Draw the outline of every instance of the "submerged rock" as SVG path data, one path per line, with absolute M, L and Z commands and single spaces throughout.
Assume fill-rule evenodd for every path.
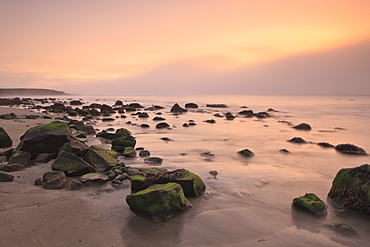
M 336 151 L 346 154 L 359 155 L 365 155 L 367 154 L 365 150 L 355 145 L 351 144 L 340 144 L 335 147 Z
M 328 194 L 328 196 L 333 202 L 337 206 L 341 208 L 349 209 L 365 215 L 370 215 L 370 165 L 365 164 L 358 167 L 352 168 L 345 168 L 340 170 L 333 181 L 332 186 Z
M 5 130 L 1 127 L 0 128 L 0 148 L 11 147 L 13 142 L 12 141 L 10 137 Z
M 20 137 L 21 141 L 16 149 L 19 151 L 26 151 L 32 154 L 32 158 L 36 158 L 38 154 L 43 153 L 57 153 L 60 147 L 65 143 L 75 139 L 72 135 L 70 131 L 67 123 L 59 122 L 60 121 L 55 121 L 48 124 L 43 125 L 31 128 L 32 129 L 27 130 L 23 136 Z
M 302 123 L 300 124 L 299 124 L 295 126 L 291 127 L 298 130 L 304 130 L 308 131 L 312 129 L 310 125 L 306 123 Z
M 174 183 L 168 183 L 166 184 L 159 184 L 153 185 L 146 189 L 130 195 L 126 196 L 126 201 L 131 209 L 134 213 L 139 214 L 145 215 L 150 217 L 156 222 L 165 221 L 169 218 L 176 214 L 185 210 L 191 207 L 190 202 L 185 198 L 182 187 L 178 184 Z
M 247 149 L 243 149 L 245 150 L 238 151 L 237 153 L 242 156 L 246 158 L 253 157 L 254 155 L 254 154 L 251 150 Z
M 313 193 L 307 193 L 303 196 L 299 197 L 293 199 L 293 207 L 300 210 L 305 211 L 318 217 L 323 217 L 327 215 L 327 206 L 318 196 Z
M 84 174 L 93 172 L 95 171 L 94 167 L 81 158 L 73 154 L 63 151 L 61 151 L 57 158 L 50 167 L 54 170 L 61 171 L 65 172 L 67 176 L 80 176 Z
M 336 222 L 333 222 L 329 223 L 325 223 L 322 225 L 330 229 L 331 229 L 340 234 L 343 235 L 351 237 L 355 237 L 357 236 L 357 232 L 350 226 L 345 224 L 345 223 Z
M 303 139 L 300 137 L 295 137 L 289 140 L 288 141 L 288 142 L 300 144 L 306 144 L 307 142 Z

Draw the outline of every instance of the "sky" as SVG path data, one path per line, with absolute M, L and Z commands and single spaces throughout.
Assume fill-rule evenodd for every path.
M 370 0 L 312 0 L 308 1 L 290 0 L 190 0 L 184 1 L 162 0 L 62 0 L 0 0 L 0 88 L 28 87 L 58 89 L 69 93 L 90 94 L 127 94 L 131 95 L 186 94 L 350 94 L 370 94 L 370 71 L 366 65 L 370 63 Z

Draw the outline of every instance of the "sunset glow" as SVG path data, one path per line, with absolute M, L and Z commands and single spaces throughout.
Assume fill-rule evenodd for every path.
M 300 54 L 333 49 L 339 47 L 370 39 L 370 1 L 351 1 L 288 1 L 221 1 L 217 0 L 197 1 L 72 1 L 55 1 L 51 0 L 29 1 L 9 1 L 0 2 L 0 23 L 1 37 L 0 68 L 2 86 L 11 87 L 15 78 L 25 86 L 43 86 L 54 85 L 61 89 L 66 82 L 87 82 L 96 80 L 139 77 L 143 74 L 165 65 L 184 62 L 209 71 L 217 71 L 232 70 Z M 32 78 L 32 80 L 22 80 L 18 78 Z

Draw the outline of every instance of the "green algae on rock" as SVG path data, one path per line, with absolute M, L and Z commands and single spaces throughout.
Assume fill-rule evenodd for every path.
M 103 183 L 109 180 L 109 178 L 105 175 L 97 173 L 89 173 L 82 175 L 80 178 L 81 182 L 86 185 L 98 185 Z
M 36 158 L 39 153 L 58 153 L 59 148 L 65 143 L 76 138 L 72 136 L 69 128 L 67 123 L 65 123 L 58 121 L 53 122 L 31 128 L 25 132 L 25 134 L 20 137 L 21 141 L 16 149 L 19 151 L 26 151 L 32 154 L 32 158 Z
M 52 171 L 45 173 L 43 176 L 43 188 L 46 189 L 53 189 L 51 190 L 59 189 L 63 189 L 65 186 L 67 182 L 66 176 L 64 172 L 60 171 Z
M 323 217 L 327 215 L 327 206 L 318 196 L 313 193 L 307 193 L 303 196 L 299 197 L 293 199 L 293 204 L 294 208 L 305 211 L 314 215 L 318 217 Z
M 97 172 L 102 172 L 106 171 L 115 166 L 118 164 L 118 158 L 117 160 L 118 155 L 116 152 L 102 148 L 98 146 L 94 145 L 91 145 L 89 149 L 87 153 L 86 152 L 85 160 L 93 166 Z
M 324 226 L 335 231 L 336 232 L 342 235 L 351 237 L 355 237 L 357 236 L 357 232 L 350 226 L 345 224 L 346 223 L 336 222 L 332 222 L 330 223 L 324 223 L 323 226 Z
M 65 172 L 67 176 L 80 176 L 87 173 L 93 172 L 95 171 L 94 167 L 81 158 L 73 154 L 63 151 L 61 151 L 56 160 L 52 163 L 51 168 L 54 170 L 61 171 Z
M 248 149 L 244 149 L 237 152 L 237 153 L 242 156 L 247 158 L 255 156 L 254 155 L 254 153 Z
M 0 171 L 9 172 L 20 171 L 25 169 L 27 167 L 22 164 L 16 163 L 12 163 L 14 164 L 8 164 L 0 167 Z
M 328 196 L 337 207 L 343 208 L 352 210 L 361 214 L 370 215 L 370 165 L 365 164 L 358 167 L 352 168 L 345 168 L 340 170 L 337 174 L 332 183 L 332 186 L 328 194 Z
M 136 150 L 132 147 L 125 147 L 122 154 L 124 157 L 133 158 L 131 157 L 136 157 Z
M 89 146 L 86 145 L 83 141 L 77 140 L 73 140 L 64 144 L 60 147 L 59 152 L 63 151 L 68 152 L 80 157 L 84 157 L 88 151 L 89 150 Z
M 130 147 L 134 148 L 136 144 L 136 139 L 132 136 L 124 136 L 122 137 L 118 137 L 112 140 L 112 149 L 114 149 L 118 151 L 123 151 L 125 147 Z
M 146 189 L 130 195 L 126 196 L 126 201 L 131 209 L 134 213 L 143 215 L 151 217 L 155 222 L 165 221 L 174 215 L 183 211 L 191 207 L 190 202 L 186 198 L 180 185 L 175 183 L 169 183 L 165 184 L 159 184 L 153 185 Z
M 162 164 L 163 160 L 162 158 L 156 157 L 148 157 L 144 159 L 144 162 L 147 164 L 151 164 L 155 165 L 154 164 L 158 165 Z
M 29 152 L 23 151 L 18 151 L 12 155 L 9 160 L 8 165 L 14 164 L 16 163 L 21 164 L 27 167 L 28 166 L 30 165 L 31 158 L 31 154 Z

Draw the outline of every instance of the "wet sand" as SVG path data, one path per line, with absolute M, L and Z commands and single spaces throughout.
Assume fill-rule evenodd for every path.
M 13 182 L 4 182 L 0 184 L 0 217 L 1 221 L 0 228 L 0 246 L 96 246 L 124 246 L 116 218 L 111 215 L 106 205 L 102 202 L 94 199 L 93 195 L 99 188 L 92 188 L 90 193 L 88 188 L 81 191 L 59 190 L 55 191 L 51 190 L 45 190 L 41 187 L 33 185 L 34 181 L 46 172 L 50 170 L 50 162 L 29 167 L 25 170 L 11 173 L 15 178 Z M 16 119 L 12 120 L 1 120 L 0 124 L 12 138 L 14 148 L 19 142 L 19 138 L 27 129 L 37 125 L 47 123 L 54 120 L 46 119 Z M 21 109 L 5 107 L 0 107 L 0 114 L 4 114 L 13 112 L 18 116 L 35 114 L 35 112 Z

